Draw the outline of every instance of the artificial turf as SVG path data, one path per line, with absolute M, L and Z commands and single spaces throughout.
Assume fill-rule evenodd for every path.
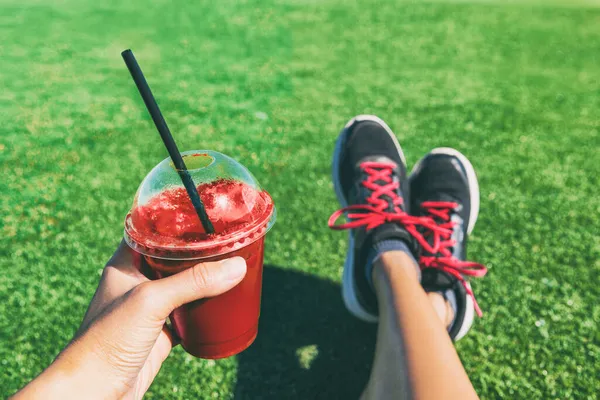
M 258 341 L 240 356 L 220 361 L 197 360 L 176 348 L 146 396 L 150 399 L 231 398 L 267 399 L 356 398 L 367 379 L 374 343 L 375 327 L 353 320 L 343 308 L 339 288 L 347 236 L 327 229 L 327 217 L 337 207 L 329 174 L 334 140 L 342 125 L 356 113 L 375 113 L 386 120 L 399 137 L 411 166 L 433 146 L 454 146 L 468 156 L 478 172 L 481 189 L 481 214 L 469 246 L 471 258 L 488 264 L 489 276 L 472 284 L 485 315 L 456 347 L 481 398 L 596 399 L 600 372 L 600 215 L 599 185 L 600 73 L 600 10 L 592 0 L 563 6 L 497 1 L 411 2 L 323 0 L 156 1 L 0 0 L 0 397 L 14 392 L 46 367 L 75 332 L 98 282 L 101 268 L 122 237 L 122 222 L 141 178 L 166 154 L 118 53 L 129 46 L 136 52 L 181 149 L 213 149 L 234 156 L 249 167 L 277 202 L 279 219 L 267 240 L 262 319 Z

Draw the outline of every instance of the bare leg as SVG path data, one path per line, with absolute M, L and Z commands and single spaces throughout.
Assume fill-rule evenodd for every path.
M 424 399 L 478 399 L 446 330 L 446 326 L 453 318 L 448 313 L 449 307 L 441 296 L 434 294 L 426 294 L 418 280 L 414 262 L 405 252 L 395 251 L 385 253 L 375 262 L 373 273 L 373 280 L 378 300 L 380 316 L 375 358 L 369 382 L 363 394 L 363 399 L 405 399 L 409 398 Z

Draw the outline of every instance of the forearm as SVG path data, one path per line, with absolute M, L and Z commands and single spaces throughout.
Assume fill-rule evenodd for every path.
M 95 355 L 77 348 L 85 345 L 81 343 L 70 345 L 46 370 L 11 398 L 13 400 L 36 399 L 61 400 L 80 399 L 84 398 L 93 400 L 114 399 L 120 398 L 123 394 L 122 385 L 119 390 L 112 377 L 107 376 L 105 368 Z M 73 354 L 86 354 L 85 357 L 74 358 Z
M 447 398 L 474 399 L 478 398 L 463 367 L 444 325 L 436 313 L 419 282 L 412 262 L 402 253 L 385 253 L 376 264 L 374 271 L 374 284 L 377 289 L 380 311 L 380 336 L 389 349 L 396 350 L 404 346 L 406 355 L 397 354 L 396 358 L 405 356 L 415 398 L 426 398 L 430 399 Z M 435 384 L 430 378 L 435 376 Z

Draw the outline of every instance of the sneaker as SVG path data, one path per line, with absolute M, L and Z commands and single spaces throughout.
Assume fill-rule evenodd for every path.
M 342 208 L 330 216 L 329 225 L 332 229 L 349 229 L 349 246 L 344 268 L 342 287 L 343 300 L 348 310 L 359 319 L 369 322 L 376 322 L 378 318 L 377 303 L 370 275 L 372 270 L 367 267 L 369 254 L 374 244 L 384 240 L 403 240 L 417 258 L 418 244 L 412 236 L 418 232 L 413 222 L 417 219 L 406 213 L 403 193 L 407 188 L 405 158 L 397 139 L 387 124 L 377 117 L 368 115 L 360 115 L 349 121 L 340 134 L 336 144 L 332 169 L 335 191 Z M 339 225 L 334 224 L 344 214 L 349 222 Z
M 456 150 L 449 148 L 438 148 L 433 150 L 416 164 L 409 178 L 411 194 L 411 213 L 418 217 L 430 218 L 437 224 L 434 228 L 421 231 L 428 243 L 422 245 L 422 253 L 419 259 L 419 265 L 422 271 L 421 283 L 426 292 L 439 292 L 446 298 L 451 297 L 455 314 L 453 321 L 448 329 L 450 335 L 453 340 L 459 340 L 468 332 L 473 322 L 475 312 L 481 317 L 481 311 L 475 298 L 467 277 L 483 277 L 487 271 L 486 267 L 478 263 L 467 261 L 466 248 L 468 236 L 473 230 L 479 211 L 479 189 L 476 175 L 472 165 L 466 157 Z

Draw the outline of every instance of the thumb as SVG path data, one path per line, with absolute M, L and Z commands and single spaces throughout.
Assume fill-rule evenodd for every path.
M 203 298 L 217 296 L 235 287 L 244 277 L 246 273 L 246 262 L 241 256 L 214 262 L 200 263 L 191 268 L 169 277 L 146 283 L 154 299 L 156 318 L 165 318 L 176 308 L 184 304 Z

